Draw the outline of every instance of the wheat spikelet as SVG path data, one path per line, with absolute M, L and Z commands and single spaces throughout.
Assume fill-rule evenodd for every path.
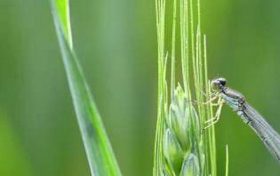
M 174 97 L 171 101 L 171 104 L 169 108 L 169 112 L 167 114 L 166 123 L 163 140 L 163 151 L 165 159 L 165 172 L 169 175 L 181 175 L 183 176 L 188 175 L 197 176 L 201 175 L 203 168 L 204 159 L 205 157 L 203 152 L 201 134 L 201 129 L 199 125 L 199 119 L 195 110 L 192 104 L 188 99 L 183 89 L 178 85 L 174 93 Z

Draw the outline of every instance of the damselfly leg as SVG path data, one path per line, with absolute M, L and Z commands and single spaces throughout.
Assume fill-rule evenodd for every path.
M 221 98 L 218 98 L 218 100 L 216 104 L 218 105 L 218 108 L 217 109 L 214 117 L 209 119 L 205 122 L 206 126 L 203 128 L 204 130 L 210 127 L 215 124 L 219 121 L 222 109 L 224 102 L 225 101 Z

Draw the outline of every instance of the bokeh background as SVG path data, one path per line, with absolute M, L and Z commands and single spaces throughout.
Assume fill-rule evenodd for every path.
M 11 176 L 86 176 L 90 175 L 69 92 L 53 25 L 48 0 L 0 0 L 0 175 Z M 154 0 L 89 0 L 77 1 L 71 0 L 71 14 L 75 48 L 96 101 L 123 173 L 127 176 L 152 176 L 152 158 L 156 116 L 157 57 Z M 246 95 L 248 101 L 260 111 L 276 129 L 280 131 L 280 32 L 280 1 L 272 0 L 202 0 L 203 31 L 208 35 L 209 77 L 225 76 L 228 80 L 230 85 Z M 221 120 L 217 125 L 218 175 L 224 175 L 225 145 L 229 144 L 230 166 L 230 175 L 247 176 L 256 176 L 260 175 L 273 176 L 280 174 L 280 166 L 270 155 L 257 137 L 229 108 L 225 106 Z

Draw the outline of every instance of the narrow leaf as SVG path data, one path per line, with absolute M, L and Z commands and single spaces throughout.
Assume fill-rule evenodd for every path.
M 71 94 L 81 133 L 87 157 L 92 175 L 97 176 L 117 176 L 121 175 L 121 173 L 116 160 L 100 116 L 97 110 L 97 108 L 89 90 L 88 86 L 86 82 L 81 68 L 78 61 L 72 48 L 72 44 L 69 13 L 68 0 L 51 0 L 51 7 L 53 15 L 55 27 L 61 51 L 64 65 L 70 89 Z

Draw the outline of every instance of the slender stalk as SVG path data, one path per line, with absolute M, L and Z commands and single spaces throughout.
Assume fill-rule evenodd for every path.
M 154 175 L 158 176 L 162 175 L 161 165 L 162 166 L 164 161 L 162 153 L 163 152 L 162 145 L 161 141 L 163 137 L 163 129 L 164 127 L 163 118 L 165 114 L 164 108 L 165 102 L 165 91 L 166 87 L 165 80 L 165 67 L 164 61 L 165 59 L 164 55 L 165 51 L 164 49 L 165 27 L 165 0 L 157 0 L 155 1 L 156 11 L 156 23 L 157 29 L 158 51 L 158 107 L 157 112 L 158 112 L 157 116 L 156 133 L 155 139 L 154 158 L 154 167 L 153 171 Z
M 175 66 L 176 49 L 176 30 L 177 14 L 177 0 L 174 0 L 173 3 L 173 15 L 172 32 L 172 41 L 171 58 L 171 98 L 174 98 L 174 91 L 172 90 L 175 90 L 175 83 L 176 79 L 175 74 L 176 73 Z
M 225 169 L 226 167 L 225 172 L 225 176 L 228 176 L 229 174 L 229 152 L 228 145 L 226 145 L 226 164 Z

